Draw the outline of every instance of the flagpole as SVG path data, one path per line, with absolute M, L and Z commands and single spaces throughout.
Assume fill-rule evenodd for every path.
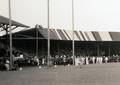
M 10 32 L 9 30 L 10 37 L 9 35 L 10 39 L 10 62 L 13 67 L 13 62 L 12 49 L 12 27 L 11 14 L 11 0 L 8 0 L 9 10 L 9 26 Z
M 47 19 L 48 18 L 47 22 L 48 30 L 48 66 L 50 66 L 50 2 L 51 1 L 47 0 L 47 4 L 48 12 L 47 17 L 48 15 Z
M 72 51 L 73 61 L 73 65 L 75 65 L 75 47 L 74 34 L 74 0 L 72 0 L 72 40 L 73 38 L 72 43 Z

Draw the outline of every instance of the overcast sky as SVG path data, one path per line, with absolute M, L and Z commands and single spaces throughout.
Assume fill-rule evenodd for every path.
M 120 31 L 120 0 L 74 0 L 75 16 L 75 29 L 85 31 Z M 47 0 L 11 0 L 12 2 L 12 19 L 22 23 L 30 26 L 33 27 L 37 24 L 44 26 L 42 27 L 47 27 Z M 73 0 L 50 0 L 50 26 L 51 28 L 64 29 L 72 29 L 71 26 L 71 1 Z M 0 0 L 0 15 L 2 15 L 8 17 L 8 0 Z

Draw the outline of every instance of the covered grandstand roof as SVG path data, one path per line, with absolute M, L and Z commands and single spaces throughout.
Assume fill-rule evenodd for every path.
M 89 31 L 74 31 L 74 37 L 75 41 L 120 41 L 120 32 L 105 32 Z M 50 29 L 50 39 L 53 40 L 72 40 L 72 32 L 71 30 L 57 29 Z M 18 32 L 13 34 L 13 38 L 15 37 L 17 40 L 17 37 L 19 40 L 20 36 L 18 38 L 18 34 L 19 36 L 20 34 L 22 38 L 24 37 L 25 40 L 26 39 L 37 39 L 35 38 L 36 36 L 35 32 L 36 33 L 35 31 L 37 30 L 34 28 L 30 29 L 29 29 Z M 47 30 L 49 29 L 45 28 L 38 28 L 39 34 L 39 39 L 47 39 L 48 37 L 48 32 Z M 25 37 L 25 36 L 29 36 L 27 37 Z M 21 35 L 25 35 L 23 36 Z
M 120 32 L 104 32 L 90 31 L 74 31 L 74 39 L 77 41 L 120 41 Z M 72 31 L 71 30 L 57 29 L 50 29 L 50 39 L 55 40 L 72 40 Z M 47 36 L 47 29 L 42 29 L 44 30 L 39 30 L 40 32 L 44 37 L 45 39 L 49 38 Z
M 0 16 L 0 24 L 5 24 L 9 25 L 9 18 L 5 17 L 1 15 Z M 16 21 L 12 20 L 12 26 L 25 27 L 30 27 L 28 26 L 23 24 Z
M 9 18 L 5 17 L 1 15 L 0 16 L 0 36 L 7 34 L 6 35 L 8 34 L 10 30 L 9 25 Z M 13 20 L 10 21 L 12 21 L 11 25 L 12 23 L 12 30 L 16 29 L 16 28 L 21 27 L 29 28 L 29 26 L 23 24 Z M 16 31 L 17 31 L 18 30 L 16 30 Z M 13 32 L 14 31 L 12 31 L 12 32 Z

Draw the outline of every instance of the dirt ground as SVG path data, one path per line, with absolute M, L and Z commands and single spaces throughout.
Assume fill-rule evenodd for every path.
M 107 64 L 96 64 L 86 65 L 82 66 L 82 69 L 80 69 L 79 65 L 78 67 L 72 66 L 59 66 L 56 68 L 49 68 L 43 67 L 40 69 L 37 67 L 24 67 L 23 70 L 19 71 L 0 71 L 0 85 L 120 85 L 120 63 L 109 63 Z

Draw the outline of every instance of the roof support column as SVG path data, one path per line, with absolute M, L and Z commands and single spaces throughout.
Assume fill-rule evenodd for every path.
M 108 47 L 109 51 L 109 56 L 108 54 L 109 58 L 111 54 L 111 45 L 109 41 L 109 49 Z
M 38 58 L 38 48 L 39 50 L 38 45 L 38 26 L 36 24 L 36 55 Z
M 97 49 L 97 54 L 99 57 L 100 53 L 99 54 L 100 50 L 99 44 L 98 42 Z

